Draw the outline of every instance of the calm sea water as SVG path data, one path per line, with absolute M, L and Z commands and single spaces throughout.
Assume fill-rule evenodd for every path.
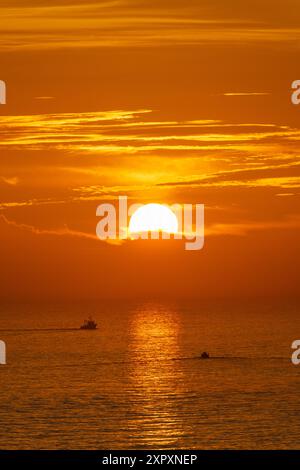
M 78 305 L 44 305 L 0 306 L 0 338 L 6 342 L 8 364 L 0 367 L 0 449 L 162 449 L 281 448 L 300 448 L 300 366 L 291 365 L 291 341 L 300 338 L 300 323 L 299 306 L 245 303 L 241 305 L 193 303 L 105 303 Z M 76 331 L 86 316 L 91 313 L 99 323 L 98 331 Z M 196 357 L 205 350 L 211 354 L 212 360 L 200 360 Z

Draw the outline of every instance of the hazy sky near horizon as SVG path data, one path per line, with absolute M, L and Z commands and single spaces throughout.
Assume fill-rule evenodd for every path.
M 300 178 L 299 154 L 300 108 L 291 104 L 291 83 L 299 78 L 300 12 L 297 1 L 180 0 L 102 1 L 30 1 L 1 1 L 0 11 L 2 22 L 0 35 L 1 79 L 7 83 L 7 105 L 0 107 L 0 248 L 1 252 L 0 297 L 10 300 L 65 299 L 108 297 L 192 297 L 297 296 L 299 280 Z M 201 251 L 188 253 L 175 243 L 127 243 L 115 246 L 95 240 L 96 208 L 99 202 L 114 200 L 120 194 L 126 194 L 133 202 L 205 203 L 205 248 Z

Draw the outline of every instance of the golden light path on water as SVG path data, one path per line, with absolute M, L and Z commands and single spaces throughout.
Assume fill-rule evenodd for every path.
M 180 327 L 180 319 L 177 310 L 163 308 L 159 305 L 148 304 L 146 308 L 136 310 L 132 316 L 130 325 L 131 337 L 130 354 L 133 366 L 129 379 L 132 381 L 132 388 L 139 390 L 134 403 L 137 418 L 131 422 L 132 429 L 141 429 L 141 445 L 151 443 L 171 448 L 177 442 L 183 432 L 182 416 L 176 412 L 174 405 L 175 391 L 179 392 L 181 380 L 179 380 L 178 373 L 182 376 L 176 365 L 176 361 L 170 359 L 178 356 L 179 352 L 178 336 Z

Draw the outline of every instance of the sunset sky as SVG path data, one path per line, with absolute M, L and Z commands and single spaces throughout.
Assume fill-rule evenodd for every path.
M 298 0 L 275 1 L 265 0 L 130 0 L 126 1 L 40 0 L 2 0 L 0 8 L 1 21 L 0 42 L 1 63 L 0 78 L 7 84 L 7 104 L 0 107 L 0 260 L 0 297 L 5 300 L 39 300 L 140 297 L 196 298 L 227 297 L 231 298 L 271 296 L 292 298 L 299 295 L 300 173 L 299 145 L 300 139 L 300 108 L 291 104 L 291 83 L 299 78 L 300 12 Z M 96 239 L 96 208 L 99 203 L 113 201 L 120 195 L 128 195 L 131 202 L 205 203 L 205 245 L 202 251 L 188 252 L 175 242 L 127 242 L 116 246 Z

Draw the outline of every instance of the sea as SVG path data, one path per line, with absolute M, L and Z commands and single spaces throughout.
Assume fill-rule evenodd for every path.
M 0 449 L 238 449 L 300 449 L 300 367 L 291 362 L 293 340 L 300 339 L 300 326 L 299 303 L 284 301 L 172 301 L 148 300 L 144 301 L 105 301 L 73 303 L 1 304 L 0 309 L 0 339 L 6 343 L 7 365 L 0 365 Z M 80 330 L 80 326 L 90 314 L 98 324 L 97 330 L 91 331 Z M 211 356 L 208 360 L 199 358 L 204 350 Z

